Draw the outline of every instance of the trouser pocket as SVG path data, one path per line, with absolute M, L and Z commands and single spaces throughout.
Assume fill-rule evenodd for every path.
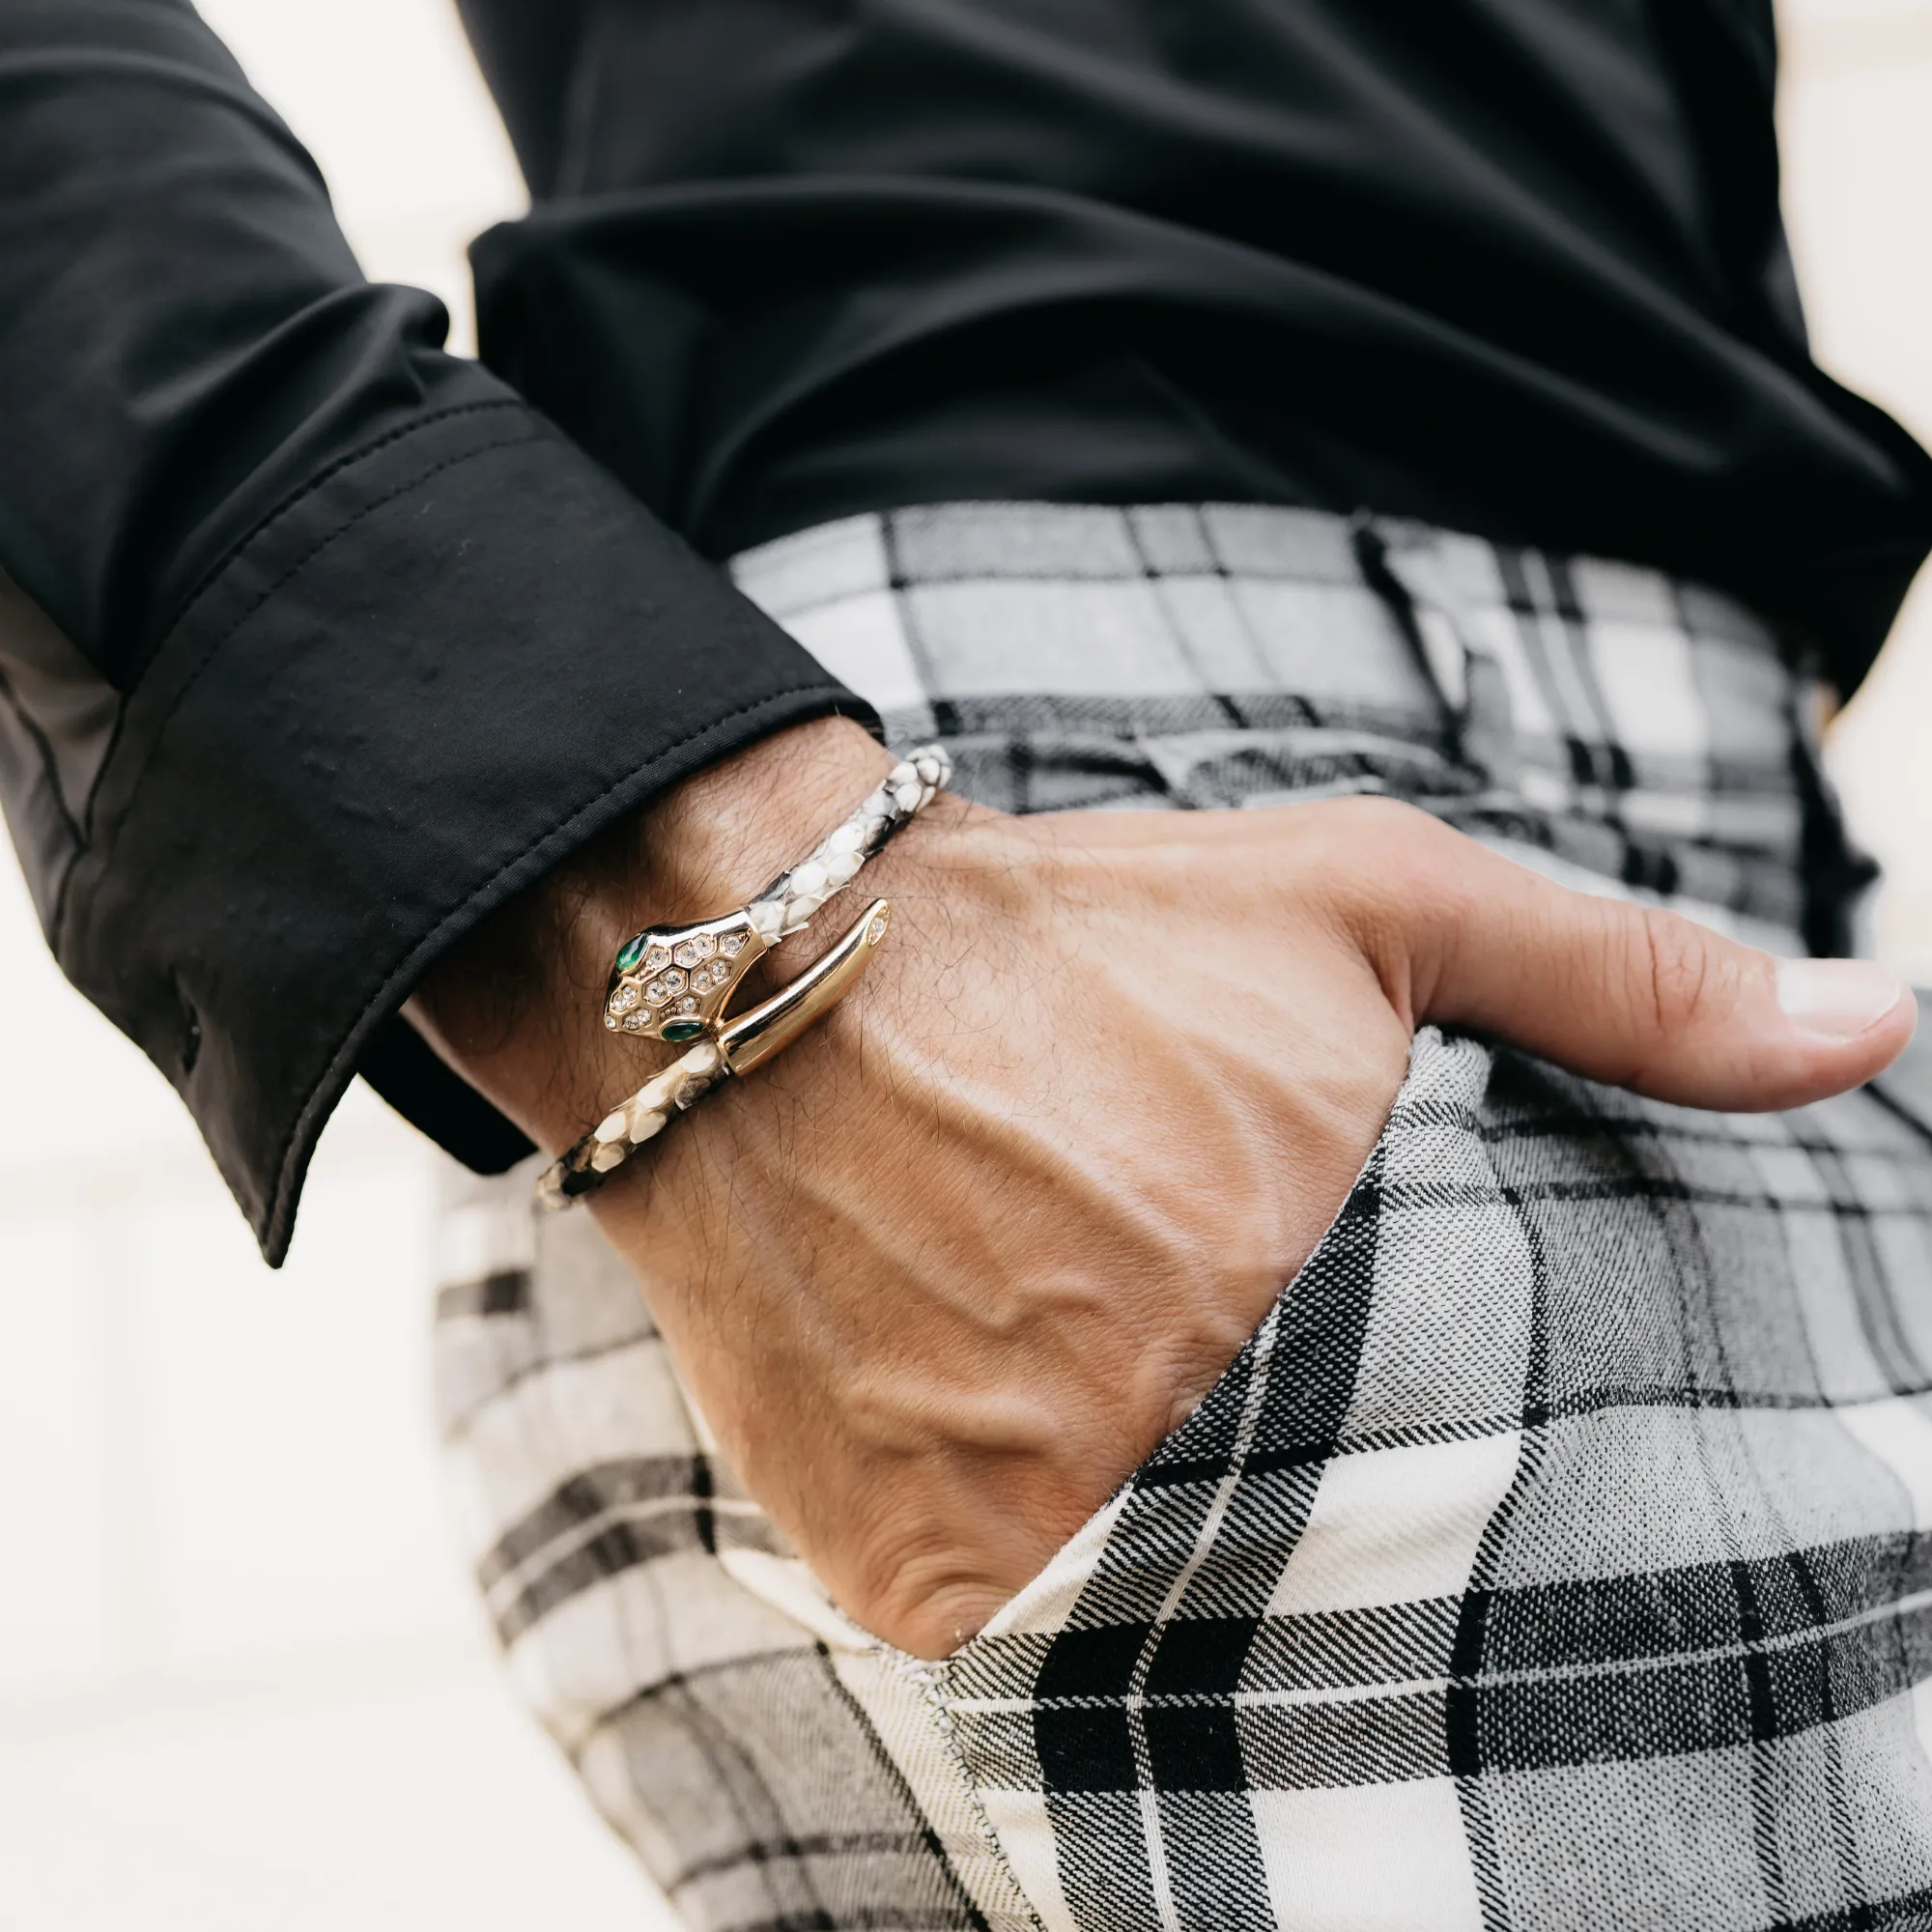
M 1356 1854 L 1368 1861 L 1330 1903 L 1376 1892 L 1377 1830 L 1399 1826 L 1407 1843 L 1407 1928 L 1446 1922 L 1425 1892 L 1445 1872 L 1469 1886 L 1443 1740 L 1443 1688 L 1456 1600 L 1467 1589 L 1485 1525 L 1515 1476 L 1529 1342 L 1532 1264 L 1478 1132 L 1490 1050 L 1426 1030 L 1378 1147 L 1326 1236 L 1199 1408 L 937 1678 L 978 1800 L 1041 1919 L 1052 1928 L 1358 1923 L 1350 1911 L 1325 1919 L 1320 1892 Z M 1358 1800 L 1353 1825 L 1333 1798 L 1352 1787 Z M 1310 1865 L 1309 1832 L 1327 1847 Z
M 1777 1924 L 1919 1921 L 1932 1895 L 1932 1773 L 1924 1747 L 1932 1674 L 1932 1170 L 1924 1061 L 1909 1062 L 1888 1085 L 1787 1115 L 1714 1117 L 1595 1087 L 1516 1054 L 1423 1033 L 1386 1130 L 1335 1225 L 1206 1403 L 935 1682 L 977 1802 L 1042 1923 L 1054 1931 L 1472 1932 L 1479 1926 L 1668 1926 Z

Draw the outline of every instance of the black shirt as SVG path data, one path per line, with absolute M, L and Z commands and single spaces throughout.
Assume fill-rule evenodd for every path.
M 517 0 L 464 0 L 540 206 L 531 218 L 489 234 L 476 248 L 483 354 L 660 513 L 714 555 L 844 510 L 988 495 L 1110 500 L 1249 498 L 1411 513 L 1490 534 L 1626 556 L 1719 582 L 1823 640 L 1846 687 L 1863 671 L 1924 549 L 1930 502 L 1924 458 L 1893 425 L 1812 366 L 1778 213 L 1771 6 L 1754 0 L 583 0 L 559 14 Z
M 442 355 L 437 303 L 359 279 L 308 160 L 182 0 L 0 0 L 0 750 L 9 817 L 61 963 L 177 1082 L 272 1258 L 283 1250 L 314 1136 L 357 1065 L 475 1158 L 521 1145 L 441 1082 L 392 1014 L 436 953 L 596 828 L 692 768 L 775 726 L 854 702 L 672 532 L 711 555 L 849 510 L 952 497 L 1242 498 L 1413 513 L 1496 536 L 1627 556 L 1717 582 L 1811 640 L 1845 686 L 1862 673 L 1928 541 L 1932 466 L 1899 429 L 1811 366 L 1777 216 L 1771 16 L 1765 0 L 507 0 L 463 4 L 536 196 L 533 213 L 476 246 L 483 369 Z

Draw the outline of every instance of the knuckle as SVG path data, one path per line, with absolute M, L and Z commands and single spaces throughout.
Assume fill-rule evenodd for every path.
M 1644 908 L 1626 927 L 1632 953 L 1630 979 L 1634 999 L 1642 1002 L 1649 1026 L 1660 1035 L 1672 1036 L 1719 1016 L 1733 1003 L 1736 993 L 1735 975 L 1725 970 L 1719 951 L 1688 920 L 1660 908 Z
M 1346 827 L 1349 839 L 1363 852 L 1399 850 L 1442 829 L 1431 815 L 1411 804 L 1384 796 L 1369 795 L 1337 801 L 1327 809 L 1334 813 L 1337 823 Z
M 1301 864 L 1336 891 L 1375 896 L 1403 882 L 1424 880 L 1437 873 L 1444 841 L 1456 837 L 1421 809 L 1384 796 L 1341 800 L 1310 809 L 1298 855 Z
M 1304 853 L 1300 895 L 1325 909 L 1334 925 L 1371 958 L 1388 961 L 1406 954 L 1411 935 L 1454 924 L 1463 910 L 1466 839 L 1416 806 L 1379 797 L 1342 801 L 1321 809 L 1326 819 L 1312 849 Z

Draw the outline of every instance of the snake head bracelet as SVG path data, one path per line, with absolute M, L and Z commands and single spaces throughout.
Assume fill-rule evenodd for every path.
M 951 775 L 951 759 L 941 746 L 925 746 L 902 758 L 807 859 L 781 875 L 746 907 L 724 917 L 683 926 L 639 931 L 618 951 L 607 988 L 603 1020 L 609 1030 L 680 1045 L 715 1036 L 734 992 L 757 958 L 785 936 L 802 929 L 824 901 L 844 888 L 896 831 L 926 806 Z
M 926 806 L 952 774 L 944 748 L 928 745 L 907 754 L 812 853 L 736 913 L 691 924 L 646 929 L 626 942 L 615 957 L 604 998 L 603 1026 L 630 1037 L 663 1041 L 688 1050 L 571 1147 L 538 1180 L 538 1199 L 549 1208 L 566 1207 L 600 1184 L 668 1123 L 734 1075 L 742 1075 L 781 1050 L 833 1007 L 855 983 L 889 928 L 891 905 L 877 899 L 821 960 L 771 998 L 733 1020 L 725 1011 L 753 964 L 783 938 L 804 928 L 823 903 L 845 887 L 896 831 Z

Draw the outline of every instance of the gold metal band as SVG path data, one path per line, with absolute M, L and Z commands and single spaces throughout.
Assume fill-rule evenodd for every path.
M 873 903 L 820 960 L 771 997 L 735 1019 L 720 1022 L 715 1037 L 702 1040 L 656 1075 L 547 1169 L 536 1183 L 540 1205 L 561 1209 L 596 1188 L 641 1146 L 656 1137 L 675 1115 L 689 1110 L 730 1077 L 742 1076 L 776 1056 L 823 1017 L 856 985 L 890 928 L 892 905 L 883 897 Z
M 767 1001 L 721 1028 L 717 1040 L 726 1070 L 739 1076 L 749 1072 L 792 1043 L 849 992 L 869 964 L 891 923 L 891 902 L 879 898 L 819 961 Z

